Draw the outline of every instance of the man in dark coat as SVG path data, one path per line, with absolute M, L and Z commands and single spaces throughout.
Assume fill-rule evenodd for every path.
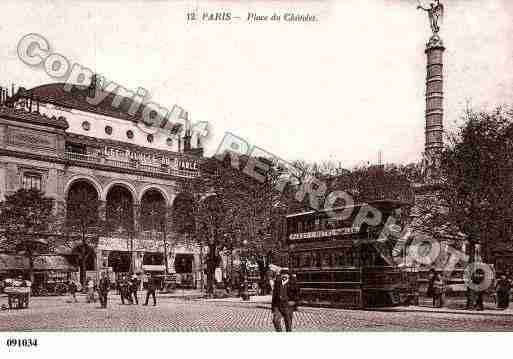
M 78 288 L 76 282 L 72 280 L 69 280 L 68 283 L 69 293 L 70 291 L 71 296 L 75 303 L 79 302 L 78 301 L 76 297 L 76 293 Z
M 109 292 L 110 284 L 109 279 L 105 273 L 102 273 L 102 277 L 98 285 L 98 289 L 101 306 L 102 308 L 106 308 L 107 306 L 108 290 Z
M 133 296 L 133 300 L 138 306 L 138 291 L 140 283 L 140 282 L 135 274 L 134 274 L 131 279 L 130 284 L 130 294 L 131 300 Z
M 149 304 L 148 303 L 150 295 L 152 295 L 153 299 L 154 306 L 156 306 L 156 292 L 155 294 L 158 285 L 157 278 L 153 276 L 150 275 L 150 277 L 148 281 L 146 297 L 145 304 L 144 303 L 145 306 Z
M 124 277 L 123 275 L 118 283 L 118 287 L 122 304 L 124 305 L 126 299 L 128 302 L 128 304 L 132 304 L 132 301 L 130 289 L 130 283 L 127 277 L 124 274 Z
M 280 272 L 280 278 L 276 279 L 272 296 L 272 301 L 273 323 L 275 330 L 280 332 L 282 331 L 281 322 L 281 317 L 284 321 L 286 330 L 288 332 L 292 331 L 292 327 L 293 313 L 297 298 L 297 291 L 294 284 L 289 281 L 289 272 L 287 268 L 283 268 Z
M 496 290 L 497 292 L 497 307 L 500 309 L 506 309 L 509 307 L 510 297 L 511 284 L 507 278 L 506 275 L 501 275 L 500 279 L 497 282 Z

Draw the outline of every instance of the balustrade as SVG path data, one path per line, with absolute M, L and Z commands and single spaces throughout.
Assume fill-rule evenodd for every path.
M 193 178 L 199 175 L 197 171 L 180 169 L 174 169 L 167 166 L 159 166 L 144 164 L 133 160 L 127 161 L 117 160 L 96 155 L 84 154 L 73 152 L 65 152 L 65 159 L 71 161 L 76 161 L 94 163 L 103 163 L 107 165 L 120 168 L 133 169 L 153 173 L 164 174 L 168 174 L 179 177 Z

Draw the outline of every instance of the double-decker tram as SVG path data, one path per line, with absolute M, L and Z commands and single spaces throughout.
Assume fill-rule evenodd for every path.
M 360 308 L 395 305 L 399 304 L 401 289 L 404 283 L 402 270 L 395 263 L 392 257 L 393 245 L 382 237 L 384 225 L 388 226 L 392 223 L 390 216 L 399 217 L 402 208 L 409 205 L 403 201 L 381 200 L 351 206 L 339 207 L 328 210 L 314 211 L 286 215 L 287 249 L 290 269 L 297 277 L 300 305 L 322 305 L 349 308 Z

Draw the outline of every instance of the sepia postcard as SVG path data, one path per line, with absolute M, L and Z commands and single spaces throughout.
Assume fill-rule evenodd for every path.
M 3 0 L 0 6 L 0 314 L 1 350 L 27 352 L 43 345 L 45 332 L 87 333 L 180 332 L 509 332 L 513 325 L 513 154 L 513 3 L 508 0 L 306 0 L 300 1 L 44 0 Z

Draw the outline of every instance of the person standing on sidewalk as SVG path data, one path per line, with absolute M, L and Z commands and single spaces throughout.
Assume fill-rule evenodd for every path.
M 139 279 L 138 279 L 136 274 L 133 274 L 130 281 L 129 286 L 130 284 L 130 296 L 131 300 L 135 301 L 135 304 L 138 305 L 138 290 L 140 283 Z
M 94 280 L 89 277 L 88 277 L 86 282 L 87 288 L 87 303 L 95 302 L 94 289 Z
M 434 279 L 433 282 L 433 307 L 437 308 L 441 308 L 443 306 L 445 290 L 445 287 L 443 279 L 438 273 L 435 273 Z
M 148 304 L 149 298 L 151 294 L 153 298 L 154 307 L 157 303 L 156 300 L 156 291 L 158 283 L 157 282 L 157 278 L 152 275 L 149 276 L 147 288 L 146 299 L 144 305 L 147 306 Z
M 70 280 L 68 284 L 68 287 L 72 298 L 75 303 L 79 302 L 78 301 L 76 297 L 76 293 L 78 289 L 78 287 L 75 281 L 74 280 Z
M 282 331 L 281 322 L 282 317 L 285 323 L 285 328 L 287 332 L 292 332 L 293 312 L 296 299 L 296 292 L 289 280 L 289 272 L 287 268 L 283 268 L 280 272 L 280 278 L 277 278 L 275 282 L 272 297 L 272 303 L 271 307 L 273 315 L 273 324 L 276 331 L 280 332 Z
M 125 275 L 123 275 L 118 283 L 118 287 L 120 295 L 121 302 L 124 306 L 126 299 L 128 302 L 128 304 L 132 304 L 131 294 L 130 289 L 130 283 Z
M 106 274 L 102 272 L 102 276 L 99 283 L 98 288 L 101 306 L 103 308 L 107 308 L 108 292 L 110 288 L 110 283 L 108 278 Z
M 497 296 L 497 305 L 498 309 L 502 309 L 503 310 L 508 308 L 509 306 L 510 298 L 511 284 L 507 278 L 506 275 L 501 275 L 500 279 L 497 282 L 496 288 Z

